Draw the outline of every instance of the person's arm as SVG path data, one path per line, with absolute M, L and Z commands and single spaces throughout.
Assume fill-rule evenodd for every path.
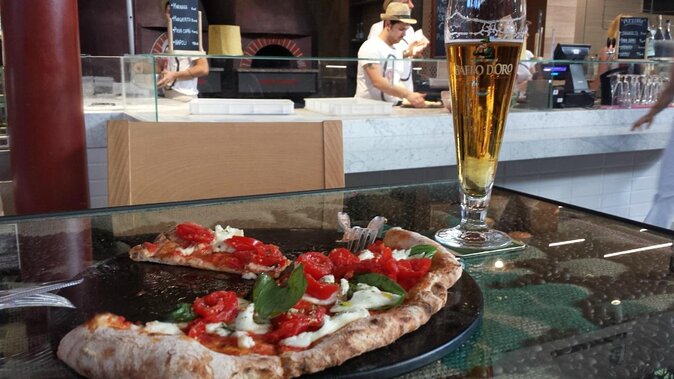
M 400 98 L 405 98 L 415 107 L 424 107 L 425 105 L 424 95 L 419 93 L 410 91 L 403 87 L 390 84 L 381 74 L 381 67 L 379 64 L 369 63 L 363 66 L 364 71 L 375 88 L 376 88 L 388 95 Z
M 184 70 L 178 71 L 171 71 L 164 69 L 161 73 L 161 77 L 157 84 L 160 87 L 164 86 L 177 80 L 189 80 L 195 78 L 202 77 L 208 75 L 209 69 L 208 62 L 206 58 L 199 58 L 192 62 L 190 66 Z
M 669 105 L 674 99 L 674 64 L 670 73 L 670 80 L 668 86 L 660 93 L 658 101 L 651 107 L 648 113 L 637 120 L 632 126 L 631 130 L 639 129 L 643 125 L 645 124 L 646 128 L 649 128 L 655 116 Z

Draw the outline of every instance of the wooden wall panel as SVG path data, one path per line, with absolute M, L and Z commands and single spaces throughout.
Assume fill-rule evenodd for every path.
M 544 49 L 544 58 L 551 58 L 554 48 L 557 43 L 575 43 L 576 16 L 578 0 L 548 0 L 547 4 Z
M 273 193 L 344 187 L 344 179 L 341 122 L 335 121 L 320 123 L 185 123 L 171 122 L 159 123 L 115 121 L 108 125 L 109 201 L 110 206 L 129 205 Z

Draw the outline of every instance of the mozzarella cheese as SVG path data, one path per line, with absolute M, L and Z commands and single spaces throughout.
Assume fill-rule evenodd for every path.
M 162 322 L 158 321 L 152 321 L 145 324 L 144 330 L 148 333 L 153 334 L 175 335 L 184 334 L 177 325 L 173 323 Z
M 244 272 L 241 277 L 244 279 L 250 280 L 254 280 L 257 278 L 257 274 L 250 272 Z
M 334 275 L 326 275 L 319 279 L 320 282 L 329 283 L 335 283 L 335 279 Z
M 392 255 L 395 260 L 397 260 L 408 259 L 411 251 L 411 249 L 404 249 L 398 250 L 396 249 L 392 251 Z
M 334 313 L 344 312 L 348 312 L 358 308 L 371 309 L 394 305 L 400 300 L 400 295 L 382 291 L 379 288 L 361 283 L 358 283 L 357 288 L 350 300 L 339 302 L 329 310 Z
M 305 293 L 302 297 L 302 300 L 304 300 L 313 304 L 322 305 L 329 305 L 335 303 L 337 300 L 337 293 L 340 291 L 336 291 L 327 299 L 320 299 L 310 296 Z
M 255 342 L 252 337 L 249 336 L 247 332 L 239 331 L 232 333 L 232 337 L 233 336 L 237 338 L 237 343 L 239 348 L 244 349 L 249 349 L 255 346 Z
M 345 297 L 348 293 L 350 286 L 348 280 L 347 280 L 343 278 L 341 279 L 340 280 L 340 287 L 339 294 L 340 292 L 340 297 Z
M 205 329 L 207 333 L 211 334 L 215 334 L 222 337 L 227 337 L 233 332 L 227 328 L 225 324 L 221 322 L 216 322 L 218 323 L 210 323 L 205 325 Z
M 196 245 L 185 248 L 177 247 L 177 251 L 183 256 L 188 256 L 192 254 L 194 252 L 197 247 L 197 245 Z
M 303 348 L 308 346 L 315 341 L 325 336 L 333 333 L 350 323 L 359 319 L 365 318 L 369 316 L 369 312 L 365 309 L 361 308 L 357 308 L 350 312 L 341 313 L 334 316 L 324 316 L 324 322 L 322 327 L 316 331 L 312 332 L 304 332 L 295 336 L 289 337 L 281 341 L 281 344 L 289 346 Z
M 216 225 L 214 229 L 214 239 L 212 242 L 213 252 L 232 252 L 230 246 L 224 242 L 226 240 L 234 236 L 244 236 L 244 230 L 235 228 L 227 226 L 223 229 L 220 225 Z
M 373 259 L 375 257 L 373 252 L 367 249 L 364 249 L 358 256 L 358 257 L 361 261 L 369 259 Z
M 238 331 L 249 331 L 256 334 L 265 334 L 271 330 L 271 324 L 259 324 L 255 323 L 253 318 L 254 312 L 254 303 L 250 303 L 246 308 L 246 309 L 238 314 L 235 321 L 235 329 Z

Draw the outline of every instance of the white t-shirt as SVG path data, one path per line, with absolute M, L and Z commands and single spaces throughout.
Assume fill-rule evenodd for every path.
M 400 71 L 394 68 L 401 65 L 402 51 L 396 49 L 390 46 L 380 38 L 375 38 L 366 40 L 361 46 L 358 52 L 357 87 L 355 97 L 386 101 L 396 103 L 401 99 L 383 93 L 374 86 L 364 69 L 365 64 L 376 64 L 380 65 L 380 75 L 385 78 L 393 85 L 401 85 L 400 80 Z
M 197 97 L 198 93 L 197 84 L 198 78 L 195 77 L 190 79 L 177 80 L 169 87 L 172 89 L 185 95 Z M 181 56 L 179 57 L 168 57 L 168 71 L 182 71 L 191 66 L 193 61 L 204 57 L 189 57 Z
M 413 92 L 414 90 L 412 73 L 413 73 L 411 61 L 407 60 L 400 67 L 400 71 L 401 83 L 409 90 Z M 402 53 L 403 51 L 407 50 L 409 46 L 416 38 L 414 29 L 410 26 L 406 31 L 405 37 L 398 43 L 393 46 Z M 371 26 L 368 39 L 379 38 L 379 34 L 382 32 L 384 23 L 383 21 L 379 21 Z

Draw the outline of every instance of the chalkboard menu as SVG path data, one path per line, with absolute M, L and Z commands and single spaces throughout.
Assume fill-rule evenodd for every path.
M 199 51 L 199 41 L 198 3 L 198 0 L 170 0 L 170 12 L 172 24 L 173 40 L 173 50 Z
M 618 54 L 618 59 L 633 60 L 646 59 L 646 46 L 649 32 L 648 29 L 648 18 L 642 17 L 621 17 L 619 27 Z

